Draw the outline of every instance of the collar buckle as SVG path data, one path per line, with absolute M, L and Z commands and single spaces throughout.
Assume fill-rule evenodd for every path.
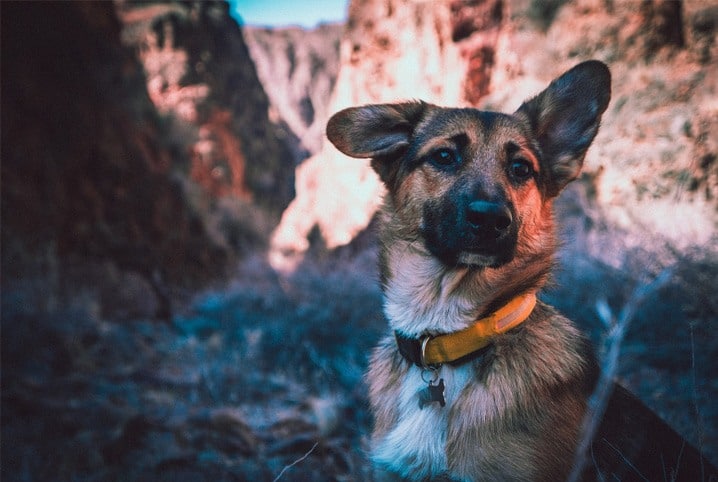
M 421 368 L 425 370 L 429 370 L 433 371 L 438 369 L 442 363 L 430 364 L 426 362 L 426 351 L 427 345 L 434 337 L 428 334 L 423 336 L 420 341 L 419 364 Z

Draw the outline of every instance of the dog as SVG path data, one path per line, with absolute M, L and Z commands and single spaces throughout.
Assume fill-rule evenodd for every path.
M 375 424 L 371 439 L 371 458 L 388 479 L 429 480 L 494 480 L 561 481 L 569 474 L 587 400 L 596 376 L 596 364 L 589 344 L 573 323 L 537 299 L 535 294 L 547 281 L 557 246 L 552 209 L 553 200 L 569 182 L 577 178 L 610 99 L 611 76 L 607 67 L 599 61 L 586 61 L 567 71 L 511 115 L 468 108 L 444 108 L 420 101 L 352 107 L 336 113 L 327 124 L 327 137 L 344 155 L 368 159 L 388 191 L 379 218 L 380 278 L 385 301 L 384 310 L 393 334 L 382 340 L 371 356 L 367 379 Z
M 600 372 L 591 345 L 574 324 L 535 296 L 548 279 L 557 245 L 551 204 L 566 185 L 579 176 L 586 153 L 596 134 L 611 96 L 611 75 L 606 65 L 594 60 L 580 63 L 551 82 L 547 88 L 510 115 L 467 108 L 445 108 L 419 101 L 352 107 L 336 113 L 327 123 L 327 138 L 343 153 L 354 158 L 367 158 L 386 187 L 386 198 L 378 216 L 380 279 L 384 296 L 384 310 L 392 332 L 372 351 L 367 378 L 374 427 L 371 437 L 371 457 L 380 480 L 515 481 L 562 481 L 571 473 L 587 404 Z M 617 388 L 591 454 L 601 475 L 587 475 L 583 480 L 669 480 L 701 480 L 710 464 L 626 390 Z M 629 426 L 631 434 L 614 435 Z M 637 467 L 630 461 L 645 461 L 644 467 Z

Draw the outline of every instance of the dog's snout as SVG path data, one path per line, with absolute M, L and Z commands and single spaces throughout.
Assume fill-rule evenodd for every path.
M 510 210 L 505 204 L 478 200 L 469 203 L 466 215 L 467 221 L 472 229 L 478 234 L 489 237 L 493 236 L 498 237 L 506 232 L 513 222 L 513 218 Z

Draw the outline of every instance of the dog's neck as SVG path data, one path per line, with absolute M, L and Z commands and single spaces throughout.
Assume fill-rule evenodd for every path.
M 477 319 L 488 314 L 522 293 L 538 290 L 545 283 L 550 265 L 521 262 L 518 258 L 499 268 L 448 267 L 432 255 L 418 242 L 398 241 L 384 245 L 382 255 L 382 275 L 385 300 L 384 309 L 391 329 L 409 337 L 420 337 L 427 334 L 434 335 L 459 331 L 475 323 Z

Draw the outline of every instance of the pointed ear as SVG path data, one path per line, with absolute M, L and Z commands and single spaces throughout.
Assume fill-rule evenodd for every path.
M 328 122 L 326 131 L 328 139 L 343 153 L 351 157 L 360 158 L 372 158 L 372 166 L 385 183 L 389 183 L 395 168 L 392 162 L 401 156 L 409 145 L 414 129 L 423 116 L 429 105 L 422 102 L 408 102 L 404 103 L 369 105 L 345 109 L 333 115 Z
M 533 134 L 537 140 L 542 153 L 542 160 L 547 166 L 549 182 L 549 195 L 555 196 L 571 181 L 578 177 L 587 150 L 598 131 L 601 115 L 606 109 L 610 99 L 611 81 L 610 72 L 605 64 L 595 60 L 581 63 L 554 80 L 546 89 L 533 99 L 527 101 L 517 110 L 516 115 L 527 119 Z

